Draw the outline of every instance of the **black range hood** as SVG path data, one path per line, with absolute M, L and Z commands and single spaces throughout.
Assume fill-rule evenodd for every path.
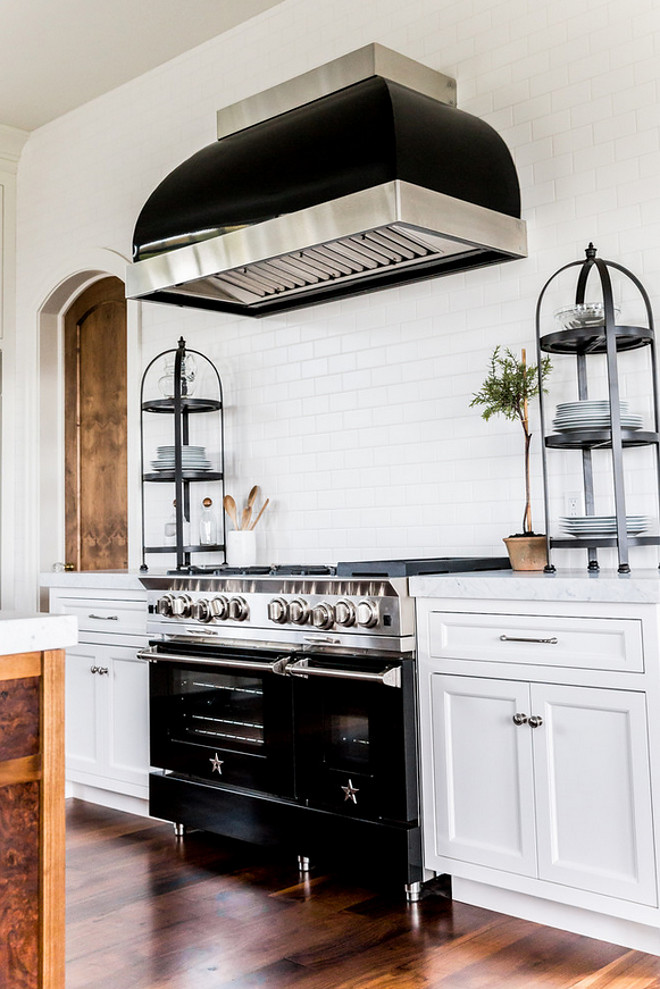
M 371 45 L 218 113 L 218 140 L 184 162 L 162 181 L 142 208 L 134 232 L 134 262 L 127 271 L 127 297 L 260 316 L 397 284 L 526 256 L 525 224 L 520 219 L 520 195 L 516 171 L 505 143 L 487 123 L 454 107 L 454 80 L 377 45 Z

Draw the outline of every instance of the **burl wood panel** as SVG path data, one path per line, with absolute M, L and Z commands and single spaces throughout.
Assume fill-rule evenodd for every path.
M 0 762 L 38 754 L 40 741 L 40 680 L 36 677 L 26 679 L 0 681 Z
M 38 989 L 40 984 L 39 943 L 39 878 L 40 856 L 39 815 L 39 782 L 13 784 L 0 788 L 0 984 L 5 989 Z
M 127 457 L 126 310 L 123 285 L 117 278 L 108 278 L 95 283 L 76 300 L 65 316 L 65 429 L 66 549 L 67 561 L 74 563 L 77 570 L 122 569 L 127 566 Z

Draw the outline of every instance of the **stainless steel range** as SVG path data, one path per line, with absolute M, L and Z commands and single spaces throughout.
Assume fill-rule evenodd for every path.
M 417 740 L 414 601 L 409 597 L 407 576 L 412 573 L 501 568 L 506 560 L 468 559 L 455 560 L 392 561 L 329 567 L 282 567 L 190 573 L 141 578 L 148 590 L 150 647 L 141 654 L 150 660 L 150 764 L 150 813 L 173 823 L 179 835 L 189 826 L 257 843 L 280 845 L 297 854 L 300 868 L 306 871 L 310 862 L 337 863 L 404 883 L 409 900 L 419 897 L 422 874 L 417 771 Z

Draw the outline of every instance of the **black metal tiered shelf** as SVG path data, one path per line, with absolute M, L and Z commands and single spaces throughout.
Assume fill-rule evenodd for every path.
M 640 281 L 627 269 L 616 263 L 598 258 L 593 244 L 588 244 L 585 260 L 572 262 L 557 270 L 545 284 L 539 296 L 536 312 L 537 351 L 539 371 L 541 432 L 544 438 L 542 450 L 547 549 L 547 572 L 555 572 L 551 554 L 552 549 L 583 549 L 587 551 L 589 571 L 599 571 L 598 548 L 616 548 L 618 553 L 618 572 L 630 573 L 629 548 L 639 546 L 660 546 L 660 535 L 633 535 L 628 531 L 624 474 L 624 449 L 650 447 L 655 449 L 655 465 L 658 497 L 660 497 L 660 426 L 658 416 L 658 392 L 654 326 L 649 298 Z M 598 450 L 610 450 L 616 534 L 550 537 L 548 449 L 581 451 L 585 513 L 587 517 L 596 515 L 594 494 L 592 452 Z M 584 429 L 548 434 L 545 427 L 545 403 L 540 374 L 542 353 L 573 356 L 576 360 L 578 401 L 586 401 L 589 397 L 588 362 L 593 355 L 605 355 L 610 415 L 609 428 Z M 584 305 L 589 275 L 598 275 L 602 296 L 602 320 L 589 320 L 589 324 L 543 334 L 541 330 L 544 298 L 549 287 L 560 274 L 574 267 L 579 268 L 575 297 L 575 306 Z M 619 354 L 645 347 L 649 348 L 653 406 L 653 430 L 639 430 L 622 427 L 619 376 Z M 618 325 L 616 316 L 610 270 L 615 270 L 631 281 L 641 296 L 646 312 L 646 326 Z
M 147 570 L 146 556 L 153 554 L 176 554 L 176 570 L 186 570 L 192 564 L 192 555 L 198 553 L 221 553 L 224 561 L 225 546 L 224 505 L 224 430 L 222 384 L 217 370 L 210 360 L 199 352 L 186 348 L 184 339 L 180 337 L 177 349 L 161 352 L 149 363 L 142 377 L 141 390 L 142 558 L 141 570 Z M 219 489 L 216 518 L 219 539 L 215 545 L 204 545 L 184 541 L 185 523 L 190 527 L 191 484 L 217 482 Z M 175 540 L 173 544 L 146 545 L 146 484 L 168 484 L 173 486 L 175 506 Z M 145 452 L 145 413 L 171 416 L 173 425 L 172 445 L 174 454 L 174 466 L 172 470 L 147 471 L 144 466 L 152 459 Z M 190 444 L 191 430 L 191 418 L 201 414 L 215 414 L 215 420 L 204 432 L 204 437 L 217 439 L 219 446 L 217 469 L 191 469 L 183 467 L 183 451 Z M 215 397 L 193 397 L 187 393 L 189 385 L 185 371 L 187 355 L 200 359 L 214 385 Z M 172 366 L 172 395 L 164 398 L 145 398 L 145 385 L 153 390 L 154 370 L 161 361 L 169 359 Z

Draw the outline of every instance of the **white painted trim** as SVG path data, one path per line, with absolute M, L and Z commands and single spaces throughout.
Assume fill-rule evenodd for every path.
M 95 249 L 86 253 L 57 278 L 41 286 L 28 310 L 34 313 L 32 340 L 19 341 L 23 386 L 15 390 L 16 414 L 23 418 L 22 449 L 34 452 L 28 457 L 10 443 L 3 483 L 8 489 L 12 507 L 3 517 L 3 577 L 13 592 L 11 603 L 3 602 L 5 607 L 39 607 L 39 572 L 50 570 L 53 563 L 64 558 L 64 487 L 63 326 L 64 313 L 82 291 L 103 277 L 113 275 L 123 280 L 127 258 L 113 250 Z M 138 567 L 141 558 L 140 533 L 140 479 L 139 446 L 137 442 L 128 448 L 128 499 L 129 567 Z M 127 370 L 129 383 L 138 380 L 141 363 L 141 305 L 130 301 L 127 305 Z M 139 436 L 139 396 L 128 387 L 128 436 Z M 31 522 L 23 529 L 20 546 L 15 544 L 16 507 L 20 503 L 22 516 Z M 30 353 L 34 353 L 34 386 L 29 385 Z
M 29 137 L 29 132 L 0 123 L 0 159 L 5 163 L 17 163 L 19 159 L 24 145 Z
M 660 930 L 649 925 L 610 916 L 567 904 L 561 904 L 510 890 L 498 888 L 468 879 L 452 878 L 452 895 L 454 900 L 585 936 L 599 939 L 633 949 L 658 955 L 660 951 Z

